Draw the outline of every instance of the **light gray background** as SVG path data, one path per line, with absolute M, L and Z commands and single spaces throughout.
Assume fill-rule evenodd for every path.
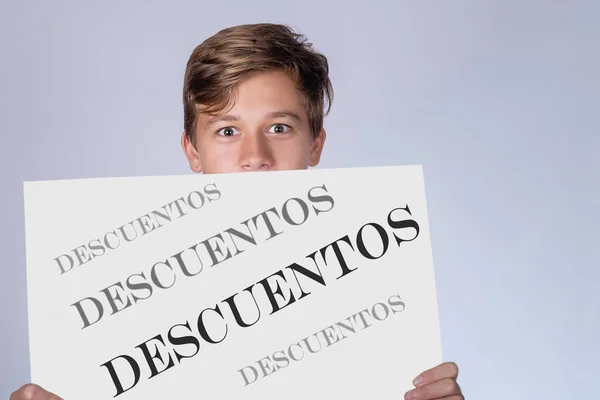
M 460 382 L 468 399 L 598 399 L 600 344 L 599 269 L 600 115 L 600 1 L 371 1 L 337 6 L 331 1 L 101 1 L 3 1 L 0 7 L 0 79 L 1 257 L 0 399 L 29 379 L 22 181 L 32 180 L 191 173 L 178 144 L 182 125 L 181 86 L 185 64 L 193 47 L 218 30 L 233 24 L 264 21 L 289 23 L 304 33 L 329 57 L 337 97 L 326 125 L 329 135 L 321 167 L 424 164 L 438 287 L 444 354 L 461 366 Z

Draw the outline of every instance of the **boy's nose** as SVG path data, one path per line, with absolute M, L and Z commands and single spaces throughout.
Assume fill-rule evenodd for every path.
M 266 138 L 262 135 L 248 135 L 242 139 L 240 154 L 240 166 L 243 171 L 257 171 L 270 169 L 273 165 L 274 160 Z

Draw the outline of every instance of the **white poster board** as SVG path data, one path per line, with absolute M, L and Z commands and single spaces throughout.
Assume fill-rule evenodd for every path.
M 401 398 L 417 374 L 442 362 L 436 295 L 422 167 L 418 166 L 294 171 L 29 182 L 24 184 L 31 367 L 31 380 L 66 399 L 152 399 L 175 398 L 246 399 L 367 398 L 380 400 Z

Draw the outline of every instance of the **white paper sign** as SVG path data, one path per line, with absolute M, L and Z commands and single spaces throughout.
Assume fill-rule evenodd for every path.
M 25 204 L 31 370 L 32 381 L 67 399 L 152 399 L 175 398 L 246 399 L 401 398 L 417 374 L 442 362 L 435 286 L 422 167 L 406 166 L 277 172 L 25 182 Z

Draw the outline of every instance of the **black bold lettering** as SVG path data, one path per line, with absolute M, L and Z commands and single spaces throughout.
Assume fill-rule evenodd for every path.
M 410 215 L 412 215 L 408 205 L 404 208 L 397 208 L 391 211 L 388 216 L 388 223 L 392 228 L 397 229 L 413 228 L 416 232 L 414 237 L 411 239 L 403 239 L 399 237 L 394 233 L 398 246 L 403 242 L 408 242 L 413 240 L 417 238 L 419 234 L 420 230 L 418 223 L 412 219 L 400 220 L 396 220 L 392 219 L 392 215 L 394 211 L 401 210 L 405 211 Z
M 213 311 L 217 314 L 224 320 L 225 320 L 221 311 L 218 305 L 216 305 L 215 308 L 208 308 L 202 311 L 199 316 L 197 324 L 197 327 L 202 338 L 209 343 L 217 344 L 223 341 L 226 337 L 228 333 L 228 326 L 225 321 L 225 333 L 223 337 L 219 340 L 215 340 L 211 338 L 207 331 L 203 318 L 203 314 L 207 311 Z
M 190 335 L 186 336 L 173 336 L 172 332 L 175 328 L 180 327 L 185 327 L 188 331 L 192 332 L 188 321 L 184 324 L 179 324 L 175 325 L 169 330 L 168 335 L 168 339 L 171 344 L 178 346 L 189 344 L 194 345 L 195 349 L 194 353 L 190 355 L 182 355 L 175 350 L 174 351 L 178 364 L 182 359 L 194 357 L 198 353 L 200 346 L 199 340 L 195 337 Z
M 329 244 L 321 249 L 320 250 L 321 255 L 326 265 L 327 265 L 326 250 L 330 247 L 332 248 L 337 259 L 342 269 L 342 275 L 336 279 L 339 279 L 353 271 L 357 268 L 351 269 L 349 268 L 339 246 L 338 242 L 344 242 L 348 244 L 353 251 L 354 249 L 351 243 L 349 238 L 347 235 Z
M 249 327 L 255 324 L 259 320 L 261 315 L 260 308 L 257 303 L 251 290 L 254 285 L 253 285 L 245 289 L 244 288 L 244 292 L 248 292 L 252 298 L 256 307 L 257 312 L 258 310 L 258 315 L 255 321 L 251 324 L 245 323 L 240 314 L 238 307 L 236 303 L 235 298 L 239 293 L 233 295 L 223 301 L 228 304 L 231 310 L 238 325 L 245 328 Z
M 278 303 L 275 294 L 279 294 L 285 301 L 286 296 L 283 293 L 279 283 L 276 278 L 275 281 L 276 288 L 274 292 L 270 285 L 268 280 L 273 277 L 280 277 L 283 281 L 287 283 L 282 270 L 281 270 L 256 283 L 263 287 L 272 307 L 272 314 L 294 303 L 296 300 L 290 289 L 289 292 L 289 300 L 286 305 L 280 306 Z
M 160 334 L 135 347 L 141 349 L 147 362 L 151 372 L 150 379 L 165 371 L 174 366 L 174 362 L 169 352 L 167 367 L 160 371 L 158 370 L 154 360 L 158 360 L 162 363 L 165 364 L 157 344 L 155 344 L 154 351 L 155 349 L 153 356 L 148 348 L 148 343 L 154 340 L 160 342 L 164 347 L 164 342 L 162 337 Z
M 365 258 L 372 259 L 377 259 L 383 256 L 386 252 L 389 246 L 389 239 L 387 233 L 383 227 L 376 223 L 368 223 L 361 227 L 357 235 L 357 247 L 359 251 Z M 373 226 L 378 233 L 383 245 L 382 253 L 378 256 L 373 256 L 367 249 L 364 243 L 363 234 L 363 229 L 368 226 Z
M 312 280 L 317 282 L 323 286 L 327 286 L 326 285 L 325 281 L 314 257 L 316 254 L 316 252 L 308 256 L 312 259 L 317 269 L 318 273 L 316 273 L 296 263 L 293 263 L 286 267 L 292 271 L 300 289 L 302 294 L 298 299 L 301 299 L 311 293 L 309 292 L 305 292 L 302 287 L 298 279 L 297 272 L 304 276 Z
M 136 386 L 139 381 L 140 377 L 140 370 L 139 366 L 135 360 L 131 357 L 127 355 L 119 355 L 111 360 L 101 365 L 101 366 L 106 367 L 109 373 L 117 391 L 116 395 L 113 397 L 116 397 L 131 389 Z M 119 358 L 124 359 L 128 363 L 132 370 L 134 375 L 134 379 L 132 384 L 126 389 L 123 388 L 123 384 L 118 376 L 114 366 L 113 367 L 113 362 Z

